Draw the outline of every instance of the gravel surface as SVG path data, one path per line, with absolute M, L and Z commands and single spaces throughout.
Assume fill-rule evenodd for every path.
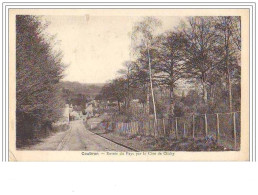
M 83 121 L 79 120 L 76 121 L 74 121 L 70 122 L 70 129 L 64 132 L 58 133 L 46 139 L 42 140 L 42 142 L 33 146 L 26 148 L 23 149 L 27 150 L 52 150 L 75 151 L 126 151 L 130 150 L 126 148 L 114 143 L 99 136 L 87 130 L 83 124 Z

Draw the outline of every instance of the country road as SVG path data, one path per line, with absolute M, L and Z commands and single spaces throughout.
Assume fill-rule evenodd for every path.
M 45 139 L 40 143 L 35 145 L 28 148 L 26 149 L 31 150 L 51 150 L 74 151 L 86 151 L 84 150 L 91 151 L 126 151 L 130 150 L 126 148 L 108 140 L 97 135 L 93 133 L 86 129 L 81 120 L 76 120 L 78 121 L 74 121 L 70 122 L 70 129 L 64 132 L 60 132 L 53 135 Z

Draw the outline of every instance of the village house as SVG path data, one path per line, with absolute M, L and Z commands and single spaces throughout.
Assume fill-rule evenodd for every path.
M 93 117 L 94 115 L 93 110 L 94 112 L 93 104 L 91 103 L 87 103 L 86 105 L 85 114 L 87 118 L 89 117 Z

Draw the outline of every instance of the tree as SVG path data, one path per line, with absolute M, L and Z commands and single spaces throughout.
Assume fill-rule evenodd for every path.
M 215 17 L 190 17 L 188 19 L 189 27 L 186 26 L 183 30 L 185 37 L 187 38 L 186 49 L 184 54 L 186 59 L 185 62 L 185 78 L 196 79 L 201 81 L 203 96 L 203 102 L 207 107 L 208 100 L 208 96 L 207 91 L 208 87 L 209 75 L 213 73 L 213 69 L 215 69 L 217 62 L 218 64 L 216 49 L 218 45 L 216 42 L 217 36 L 215 32 L 214 21 Z
M 18 15 L 16 18 L 16 103 L 16 113 L 17 135 L 18 137 L 27 138 L 33 136 L 33 133 L 36 128 L 42 130 L 60 118 L 62 114 L 63 102 L 61 98 L 61 90 L 59 84 L 60 80 L 63 76 L 63 71 L 65 67 L 62 61 L 62 52 L 54 52 L 50 43 L 51 39 L 47 39 L 44 35 L 44 29 L 47 27 L 41 23 L 39 18 L 34 16 Z
M 118 111 L 121 112 L 121 102 L 123 102 L 125 100 L 127 93 L 125 86 L 126 86 L 126 81 L 122 78 L 119 78 L 115 79 L 109 83 L 105 85 L 102 89 L 100 93 L 101 94 L 99 97 L 101 96 L 100 100 L 101 99 L 103 99 L 113 101 L 117 101 Z
M 134 62 L 135 66 L 134 65 L 133 79 L 133 83 L 132 87 L 133 95 L 136 99 L 137 97 L 143 105 L 144 114 L 149 117 L 149 106 L 150 108 L 149 101 L 149 75 L 144 64 L 146 63 L 142 62 L 141 57 Z
M 157 73 L 156 76 L 160 85 L 164 85 L 169 88 L 169 117 L 171 120 L 174 115 L 174 89 L 178 80 L 182 78 L 184 63 L 184 59 L 183 52 L 185 49 L 184 45 L 185 47 L 186 40 L 182 32 L 176 32 L 171 31 L 164 33 L 158 37 L 158 41 L 159 43 L 157 48 L 158 52 L 156 56 L 155 63 L 155 67 L 154 67 Z
M 218 30 L 219 40 L 220 47 L 218 51 L 220 61 L 218 69 L 224 74 L 226 75 L 228 88 L 228 95 L 229 111 L 232 112 L 233 110 L 232 86 L 232 81 L 233 77 L 237 77 L 240 78 L 240 66 L 240 62 L 239 56 L 240 58 L 241 44 L 241 18 L 239 17 L 225 16 L 227 17 L 218 17 L 216 21 L 216 29 Z
M 151 62 L 152 58 L 150 51 L 153 43 L 154 37 L 154 32 L 161 24 L 161 22 L 157 19 L 153 17 L 145 17 L 142 21 L 138 22 L 134 27 L 133 32 L 133 40 L 135 41 L 136 45 L 136 47 L 145 49 L 146 50 L 145 57 L 148 61 L 149 75 L 150 86 L 152 98 L 154 112 L 155 124 L 155 130 L 157 127 L 157 117 L 155 101 L 153 86 L 152 73 L 152 66 Z
M 127 61 L 123 63 L 124 69 L 121 69 L 117 72 L 120 74 L 121 74 L 124 79 L 126 83 L 126 89 L 127 95 L 125 99 L 125 106 L 126 110 L 128 110 L 130 106 L 130 100 L 132 95 L 131 93 L 131 89 L 135 84 L 135 71 L 136 66 L 135 62 L 131 61 Z

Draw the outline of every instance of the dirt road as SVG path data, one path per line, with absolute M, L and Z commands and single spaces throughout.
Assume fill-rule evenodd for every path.
M 33 150 L 52 150 L 75 151 L 126 151 L 130 150 L 128 149 L 101 137 L 87 130 L 86 129 L 81 120 L 77 120 L 79 121 L 74 121 L 70 122 L 70 129 L 65 132 L 58 133 L 42 141 L 43 142 L 26 149 Z

